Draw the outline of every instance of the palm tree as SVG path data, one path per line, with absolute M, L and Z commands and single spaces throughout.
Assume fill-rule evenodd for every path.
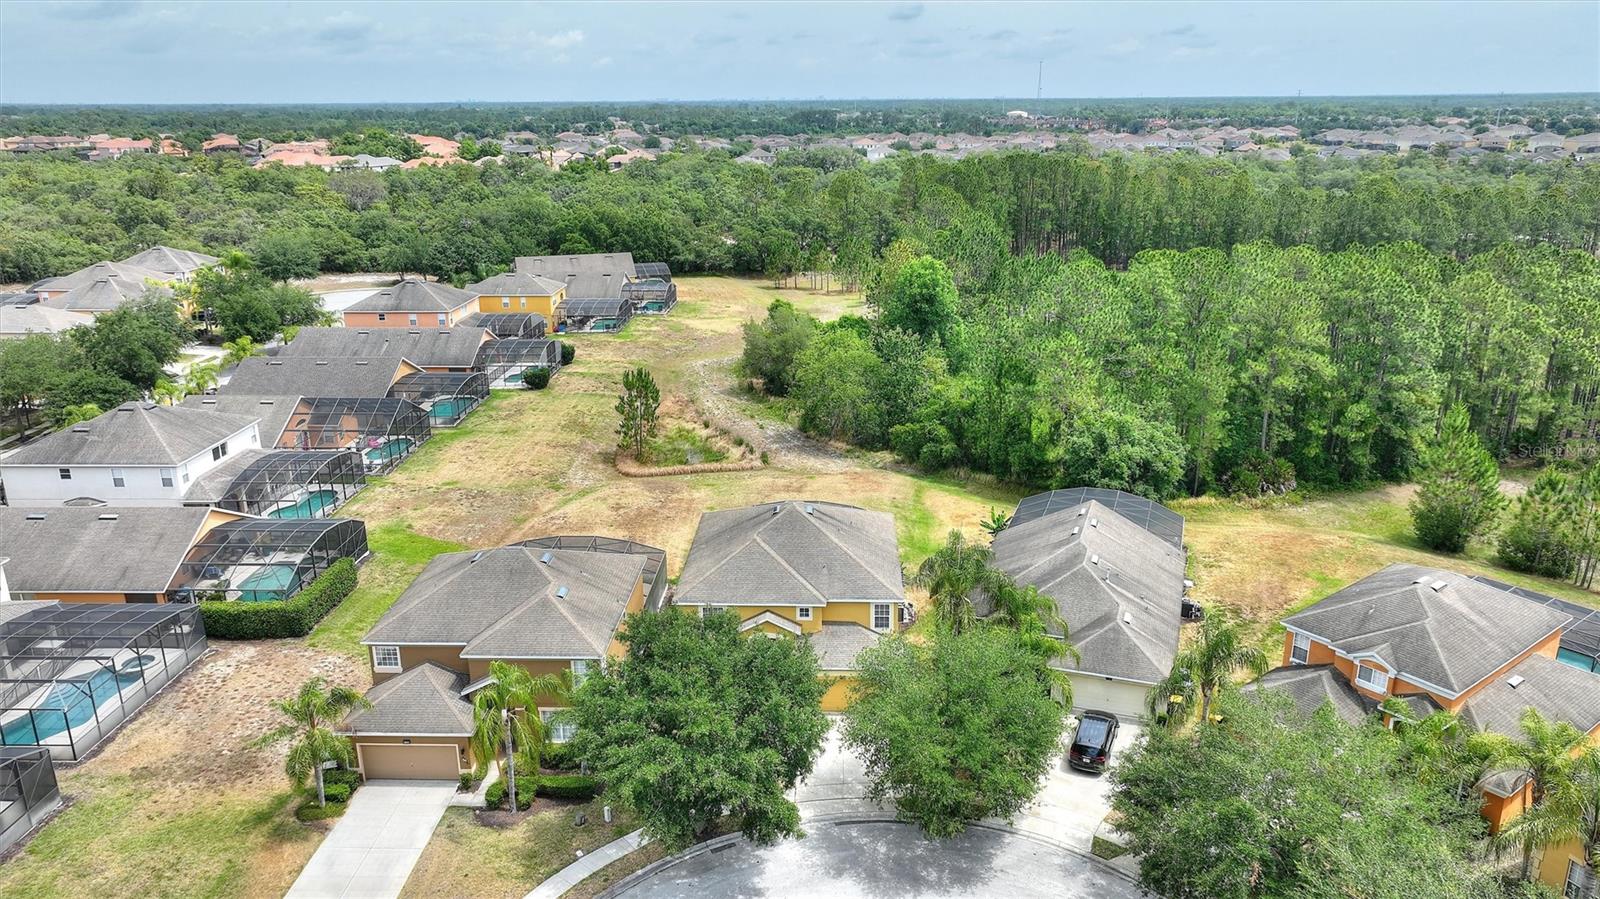
M 1510 822 L 1491 838 L 1491 847 L 1497 856 L 1507 849 L 1515 849 L 1521 852 L 1519 879 L 1525 881 L 1530 880 L 1533 852 L 1540 847 L 1567 841 L 1579 837 L 1574 822 L 1563 808 L 1553 803 L 1532 806 Z
M 285 761 L 285 770 L 297 788 L 303 786 L 308 777 L 315 776 L 319 806 L 325 805 L 323 762 L 336 761 L 347 766 L 354 763 L 354 748 L 349 738 L 335 733 L 331 728 L 353 710 L 371 708 L 370 702 L 357 691 L 341 686 L 329 686 L 325 678 L 313 677 L 305 682 L 294 697 L 273 704 L 290 721 L 268 732 L 249 745 L 259 748 L 294 739 Z
M 1472 784 L 1480 782 L 1492 755 L 1482 741 L 1482 735 L 1468 732 L 1453 712 L 1441 709 L 1419 719 L 1402 698 L 1390 696 L 1383 701 L 1380 708 L 1393 722 L 1392 730 L 1401 745 L 1403 755 L 1418 778 L 1426 782 L 1454 784 L 1457 798 L 1465 799 Z
M 241 273 L 254 269 L 254 263 L 250 256 L 241 250 L 233 249 L 223 254 L 215 265 L 231 273 Z
M 1210 717 L 1210 707 L 1216 695 L 1242 670 L 1258 677 L 1268 669 L 1269 662 L 1263 650 L 1249 642 L 1244 623 L 1217 609 L 1204 617 L 1197 638 L 1177 655 L 1171 674 L 1151 692 L 1151 710 L 1159 715 L 1167 709 L 1172 697 L 1180 697 L 1186 708 L 1191 706 L 1197 691 L 1200 698 L 1200 720 L 1205 723 Z
M 183 385 L 164 378 L 157 381 L 152 392 L 156 401 L 161 404 L 171 406 L 180 402 L 188 393 Z
M 1034 585 L 1017 585 L 1010 577 L 994 571 L 985 587 L 994 611 L 985 621 L 986 625 L 1011 629 L 1018 634 L 1024 649 L 1049 661 L 1063 657 L 1081 662 L 1081 654 L 1068 640 L 1068 627 L 1054 599 L 1041 593 Z M 1072 681 L 1064 672 L 1049 668 L 1050 683 L 1059 691 L 1058 698 L 1069 709 L 1073 703 Z
M 992 552 L 987 548 L 967 541 L 959 531 L 951 530 L 944 546 L 923 561 L 912 582 L 928 591 L 934 614 L 956 634 L 971 628 L 976 618 L 971 596 L 978 591 L 993 596 L 998 585 L 997 571 L 990 567 Z
M 519 754 L 534 772 L 538 770 L 541 751 L 547 740 L 544 724 L 538 712 L 539 698 L 546 697 L 558 704 L 569 705 L 573 688 L 570 672 L 534 675 L 525 668 L 502 661 L 492 661 L 489 667 L 490 682 L 473 694 L 474 714 L 473 753 L 483 767 L 503 749 L 507 759 L 506 780 L 511 809 L 516 810 L 516 765 Z
M 225 353 L 222 362 L 222 367 L 231 367 L 261 352 L 261 348 L 249 335 L 244 335 L 234 340 L 225 342 L 221 346 Z
M 77 423 L 90 420 L 98 417 L 104 413 L 99 406 L 93 403 L 84 403 L 65 407 L 59 417 L 58 428 L 65 428 Z
M 186 394 L 203 394 L 209 389 L 217 386 L 218 380 L 218 366 L 211 363 L 201 363 L 190 366 L 185 379 L 184 390 Z
M 1535 806 L 1542 804 L 1549 792 L 1565 789 L 1572 779 L 1579 763 L 1579 752 L 1586 745 L 1587 736 L 1568 722 L 1547 720 L 1537 709 L 1527 708 L 1520 721 L 1521 738 L 1512 738 L 1496 734 L 1486 734 L 1480 739 L 1495 766 L 1523 771 L 1528 775 L 1531 786 L 1531 803 Z

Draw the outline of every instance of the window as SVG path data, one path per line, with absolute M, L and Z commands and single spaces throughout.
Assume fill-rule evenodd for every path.
M 1387 693 L 1389 678 L 1386 673 L 1376 668 L 1362 664 L 1357 666 L 1357 683 L 1375 692 Z
M 398 646 L 390 645 L 380 645 L 372 647 L 374 671 L 385 672 L 397 672 L 401 670 L 401 660 Z
M 440 327 L 445 327 L 448 323 L 448 319 L 447 315 L 442 314 L 437 316 L 437 322 Z
M 527 309 L 527 298 L 524 297 L 519 300 L 521 310 L 522 309 Z
M 170 487 L 174 486 L 174 482 L 175 474 L 174 469 L 168 468 L 161 468 L 160 475 L 162 486 L 166 487 Z
M 386 321 L 386 313 L 377 313 L 377 320 L 381 322 Z
M 572 660 L 571 666 L 573 686 L 575 687 L 581 684 L 588 674 L 589 668 L 589 661 L 585 660 Z
M 1600 896 L 1600 880 L 1593 870 L 1574 860 L 1569 860 L 1566 883 L 1563 893 L 1563 899 L 1595 899 Z
M 1310 638 L 1302 634 L 1295 634 L 1291 651 L 1291 662 L 1295 664 L 1307 664 L 1309 657 Z
M 539 709 L 540 720 L 546 725 L 548 738 L 553 743 L 564 743 L 570 741 L 576 732 L 577 726 L 570 722 L 553 722 L 552 719 L 562 710 L 556 709 Z
M 812 611 L 811 607 L 804 607 L 802 606 L 797 609 L 798 620 L 803 621 L 807 621 L 812 620 Z
M 113 468 L 111 471 L 113 486 L 120 488 L 126 487 L 126 483 L 123 470 L 119 468 Z
M 72 480 L 71 468 L 58 468 L 58 475 L 61 480 Z
M 409 315 L 408 320 L 409 325 L 414 326 L 418 325 L 418 320 L 416 315 L 412 314 L 413 315 Z
M 214 461 L 222 459 L 228 454 L 228 443 L 225 441 L 212 448 L 212 457 Z
M 892 625 L 891 605 L 886 603 L 872 605 L 872 629 L 882 632 L 888 631 Z
M 509 309 L 511 305 L 510 297 L 502 297 L 501 300 L 502 309 Z

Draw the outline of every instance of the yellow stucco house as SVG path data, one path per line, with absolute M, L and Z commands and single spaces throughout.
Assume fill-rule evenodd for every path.
M 859 652 L 905 625 L 908 613 L 893 516 L 841 504 L 816 501 L 777 501 L 738 509 L 709 512 L 701 517 L 672 601 L 675 606 L 702 615 L 715 610 L 732 610 L 742 619 L 741 630 L 779 638 L 807 638 L 817 653 L 824 675 L 834 680 L 823 700 L 824 711 L 840 712 L 849 704 Z
M 567 293 L 567 285 L 563 282 L 527 273 L 507 272 L 467 286 L 466 290 L 476 296 L 477 310 L 484 313 L 528 312 L 544 316 L 549 333 L 555 332 L 563 319 L 562 309 Z

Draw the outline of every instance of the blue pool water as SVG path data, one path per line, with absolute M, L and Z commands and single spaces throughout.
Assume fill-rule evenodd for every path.
M 34 715 L 21 717 L 0 727 L 0 744 L 9 745 L 37 744 L 93 719 L 95 709 L 118 695 L 119 689 L 139 684 L 143 678 L 137 671 L 120 674 L 101 669 L 85 680 L 55 684 L 36 707 Z
M 295 579 L 293 566 L 283 565 L 274 565 L 262 568 L 240 583 L 240 601 L 249 602 L 277 601 L 287 598 L 288 589 L 294 584 Z
M 381 465 L 403 457 L 408 454 L 413 445 L 412 438 L 398 437 L 387 441 L 379 446 L 366 451 L 365 456 L 368 463 L 375 465 Z
M 1558 649 L 1558 659 L 1563 662 L 1593 672 L 1600 673 L 1600 660 L 1568 649 Z
M 430 414 L 435 421 L 446 422 L 451 422 L 470 411 L 473 405 L 473 400 L 468 397 L 448 397 L 437 400 L 430 408 Z
M 284 519 L 322 518 L 338 504 L 338 494 L 331 490 L 314 491 L 294 505 L 275 509 L 268 513 L 269 517 Z

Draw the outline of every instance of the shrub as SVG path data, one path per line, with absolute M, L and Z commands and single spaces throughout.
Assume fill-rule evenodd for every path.
M 560 364 L 564 366 L 572 363 L 575 357 L 575 345 L 564 341 L 559 343 L 560 349 Z
M 323 791 L 325 799 L 330 803 L 347 803 L 353 791 L 350 785 L 342 783 L 325 783 Z
M 359 772 L 347 769 L 325 770 L 323 778 L 325 787 L 329 785 L 338 784 L 346 786 L 352 793 L 361 785 L 361 776 Z
M 553 798 L 586 801 L 594 798 L 599 793 L 600 785 L 596 779 L 588 776 L 572 774 L 573 775 L 549 775 L 538 778 L 537 794 Z
M 518 776 L 516 779 L 518 810 L 525 810 L 531 806 L 537 791 L 537 780 L 530 776 Z M 486 806 L 490 808 L 500 808 L 507 805 L 507 791 L 506 780 L 502 778 L 489 786 L 485 793 Z
M 550 370 L 543 368 L 529 368 L 523 372 L 522 380 L 525 387 L 534 390 L 541 390 L 548 386 L 551 378 Z
M 215 639 L 242 640 L 297 637 L 306 635 L 330 611 L 346 598 L 357 586 L 357 575 L 354 561 L 346 557 L 337 561 L 304 589 L 288 600 L 263 602 L 203 601 L 198 603 L 207 636 Z
M 579 760 L 573 751 L 570 743 L 551 744 L 541 752 L 541 765 L 547 769 L 563 771 L 570 771 L 577 770 L 579 766 Z
M 464 772 L 459 775 L 458 792 L 470 793 L 474 791 L 478 782 L 477 778 L 473 772 Z

